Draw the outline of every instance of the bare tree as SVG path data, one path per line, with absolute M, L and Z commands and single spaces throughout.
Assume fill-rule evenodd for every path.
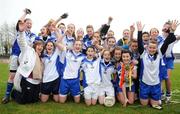
M 12 42 L 13 42 L 16 35 L 15 24 L 12 24 L 10 25 L 5 22 L 0 26 L 0 43 L 1 41 L 0 46 L 0 55 L 9 55 L 11 51 L 10 50 L 12 46 Z

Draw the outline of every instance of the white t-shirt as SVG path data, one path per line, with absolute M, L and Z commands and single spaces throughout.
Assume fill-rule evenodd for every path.
M 95 84 L 100 85 L 101 81 L 101 75 L 100 62 L 101 58 L 99 57 L 96 59 L 90 60 L 86 58 L 83 60 L 82 69 L 84 72 L 85 80 L 84 80 L 88 85 Z
M 114 72 L 114 65 L 110 62 L 106 65 L 104 61 L 105 60 L 101 60 L 101 68 L 102 80 L 102 84 L 100 84 L 104 87 L 105 86 L 113 86 L 112 82 L 111 81 L 112 76 L 111 78 L 111 76 Z
M 63 51 L 62 50 L 60 57 L 60 61 L 64 66 L 63 79 L 73 79 L 78 78 L 81 64 L 82 64 L 82 60 L 85 58 L 84 54 L 80 53 L 76 53 L 73 51 L 69 50 L 65 51 L 67 50 Z
M 65 46 L 69 49 L 72 49 L 73 48 L 73 44 L 75 40 L 75 38 L 73 37 L 69 37 L 66 35 L 64 36 L 62 41 L 64 45 L 67 45 Z
M 43 83 L 48 82 L 49 82 L 53 81 L 59 77 L 59 75 L 57 71 L 56 65 L 56 61 L 58 56 L 60 52 L 57 48 L 56 48 L 53 54 L 51 55 L 46 55 L 45 58 L 44 56 L 42 60 L 44 64 L 43 79 Z
M 146 50 L 144 50 L 143 55 L 142 53 L 141 57 L 143 64 L 144 65 L 140 67 L 143 69 L 142 80 L 145 84 L 150 85 L 156 85 L 160 83 L 159 70 L 160 72 L 159 66 L 160 68 L 160 61 L 162 57 L 162 55 L 160 51 L 159 51 L 155 60 L 154 61 L 154 57 L 152 57 L 148 54 Z

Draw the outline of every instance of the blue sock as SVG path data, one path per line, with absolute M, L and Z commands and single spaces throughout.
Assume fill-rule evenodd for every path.
M 13 83 L 8 83 L 10 82 L 7 83 L 6 94 L 5 92 L 6 97 L 9 97 L 13 87 Z

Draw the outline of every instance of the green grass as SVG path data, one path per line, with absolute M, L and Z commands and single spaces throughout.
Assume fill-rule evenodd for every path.
M 99 105 L 87 107 L 83 101 L 82 100 L 80 104 L 76 104 L 71 101 L 68 101 L 68 102 L 64 104 L 55 103 L 52 101 L 47 102 L 49 103 L 39 103 L 24 105 L 20 105 L 16 103 L 13 101 L 10 102 L 10 103 L 3 105 L 4 104 L 0 104 L 0 114 L 180 114 L 180 104 L 176 103 L 175 105 L 174 103 L 167 105 L 163 105 L 163 107 L 164 109 L 160 111 L 158 110 L 153 109 L 149 107 L 142 107 L 139 103 L 135 103 L 135 105 L 130 105 L 126 108 L 124 108 L 119 104 L 121 103 L 116 103 L 115 106 L 114 106 L 110 108 Z M 172 100 L 179 101 L 180 103 L 180 70 L 180 64 L 175 64 L 175 70 L 173 70 L 172 77 L 171 76 L 172 82 L 173 96 Z M 6 64 L 0 63 L 0 97 L 1 99 L 4 95 L 4 94 L 6 87 L 6 83 L 8 76 L 8 65 Z

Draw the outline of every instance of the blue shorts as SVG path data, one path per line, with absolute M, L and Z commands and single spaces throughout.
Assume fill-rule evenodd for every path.
M 41 93 L 46 95 L 50 95 L 51 93 L 54 94 L 58 94 L 59 92 L 59 90 L 60 78 L 59 78 L 55 79 L 55 80 L 50 82 L 44 83 L 41 84 Z
M 60 89 L 59 91 L 60 95 L 66 95 L 70 92 L 72 96 L 75 96 L 80 95 L 80 81 L 77 77 L 77 79 L 65 79 L 61 78 Z
M 130 88 L 128 87 L 126 87 L 126 92 L 136 92 L 135 91 L 135 86 L 134 83 L 131 87 L 131 91 L 130 90 Z M 122 88 L 118 87 L 117 86 L 116 91 L 117 93 L 122 92 Z
M 160 100 L 161 98 L 161 84 L 153 85 L 148 85 L 142 82 L 140 82 L 140 99 L 149 99 L 150 98 L 156 101 Z
M 174 69 L 174 59 L 172 58 L 166 58 L 166 68 L 169 69 Z
M 167 80 L 168 78 L 167 70 L 166 66 L 162 66 L 162 64 L 160 68 L 160 73 L 159 73 L 161 81 L 163 80 Z

